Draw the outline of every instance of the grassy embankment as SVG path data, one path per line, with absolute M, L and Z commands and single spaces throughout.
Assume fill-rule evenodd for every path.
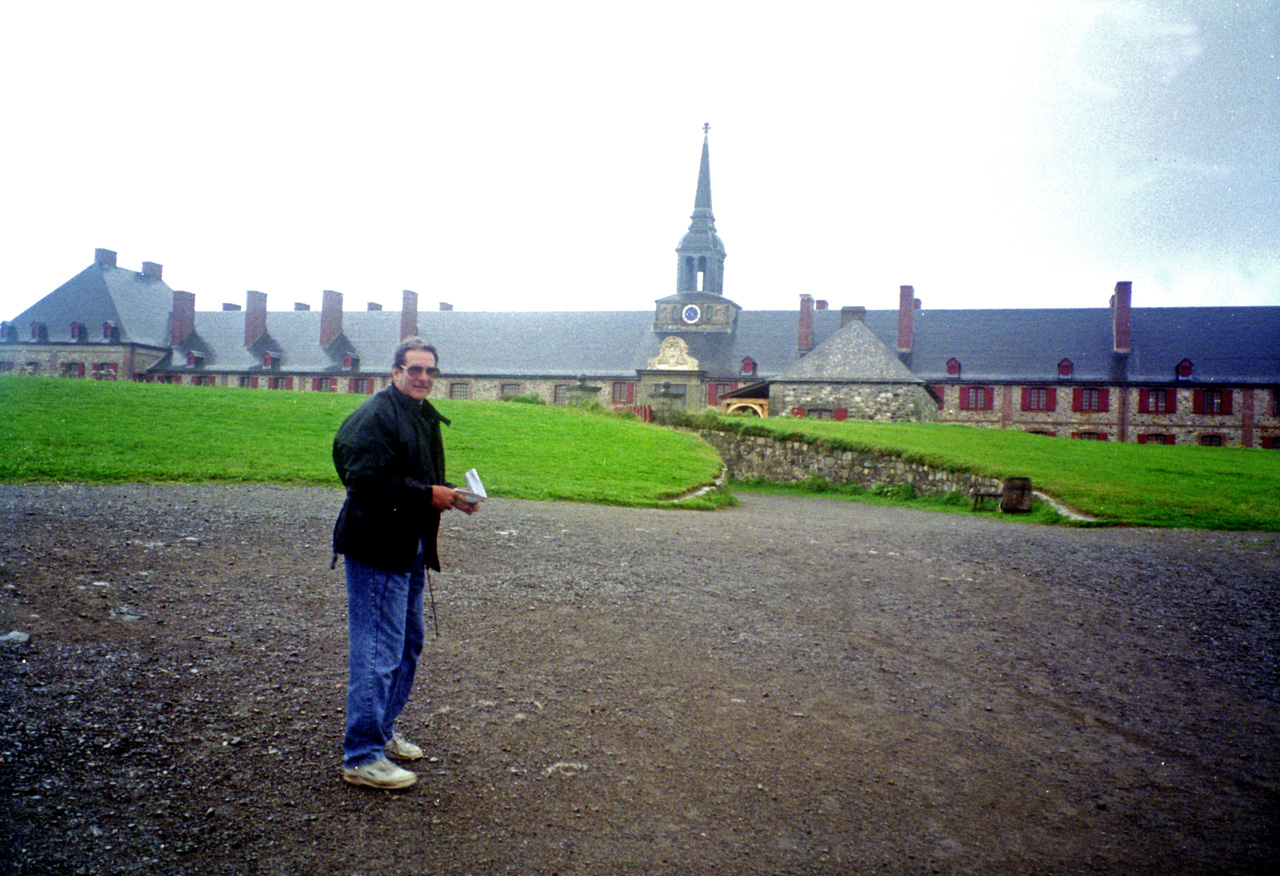
M 1034 487 L 1101 521 L 1116 524 L 1213 529 L 1280 530 L 1280 452 L 1257 449 L 1146 445 L 1129 443 L 1076 441 L 1017 432 L 933 424 L 890 424 L 772 419 L 716 418 L 725 427 L 765 435 L 809 441 L 821 440 L 852 451 L 888 452 L 916 462 L 998 478 L 1014 476 L 1031 477 Z M 808 487 L 839 495 L 842 490 L 860 498 L 861 491 L 813 484 Z M 969 505 L 953 496 L 949 503 Z M 734 485 L 752 490 L 756 485 Z
M 234 482 L 337 485 L 328 454 L 334 430 L 362 398 L 345 394 L 294 393 L 27 378 L 0 378 L 0 482 Z M 967 470 L 993 477 L 1028 476 L 1038 488 L 1107 523 L 1280 531 L 1280 453 L 1264 450 L 1085 442 L 954 426 L 720 418 L 723 426 L 809 441 L 823 440 L 851 450 L 885 452 L 944 468 Z M 446 431 L 451 479 L 459 483 L 466 468 L 477 467 L 493 497 L 570 500 L 634 506 L 657 506 L 715 477 L 720 463 L 711 449 L 688 434 L 571 408 L 491 402 L 438 400 L 435 405 L 454 422 Z M 900 490 L 867 491 L 812 483 L 806 487 L 829 495 L 900 504 L 907 498 Z M 970 513 L 967 496 L 912 501 L 914 505 Z M 725 497 L 711 494 L 680 505 L 705 509 L 726 503 Z M 1051 520 L 1055 515 L 1041 507 L 1030 519 Z
M 0 386 L 0 482 L 226 482 L 339 486 L 330 457 L 333 435 L 344 417 L 363 400 L 362 396 L 31 378 L 2 378 Z M 548 500 L 562 499 L 629 506 L 657 506 L 718 476 L 721 464 L 715 451 L 693 436 L 619 417 L 595 415 L 576 409 L 509 403 L 432 401 L 453 424 L 444 428 L 450 481 L 461 483 L 466 469 L 477 468 L 491 496 Z M 689 500 L 680 507 L 711 508 L 732 501 L 722 494 Z

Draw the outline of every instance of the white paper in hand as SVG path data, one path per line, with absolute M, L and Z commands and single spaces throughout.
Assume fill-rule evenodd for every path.
M 475 503 L 487 498 L 487 494 L 476 469 L 474 468 L 465 473 L 466 491 L 461 491 L 464 497 L 468 502 Z

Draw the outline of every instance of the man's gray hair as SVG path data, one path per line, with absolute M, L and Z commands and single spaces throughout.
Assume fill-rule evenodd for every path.
M 393 364 L 393 368 L 399 368 L 404 366 L 407 352 L 411 350 L 420 350 L 432 353 L 435 358 L 438 367 L 440 359 L 439 355 L 435 347 L 416 335 L 404 338 L 395 349 Z

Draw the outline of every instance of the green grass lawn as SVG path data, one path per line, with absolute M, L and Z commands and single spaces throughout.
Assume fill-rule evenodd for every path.
M 231 482 L 338 485 L 330 459 L 331 438 L 344 417 L 362 400 L 360 396 L 16 377 L 0 378 L 0 482 Z M 1280 530 L 1280 451 L 1073 441 L 1015 432 L 957 426 L 716 417 L 717 426 L 809 441 L 822 440 L 847 449 L 894 454 L 943 468 L 965 470 L 997 478 L 1023 476 L 1063 502 L 1107 523 L 1216 529 Z M 674 497 L 714 479 L 721 465 L 713 449 L 691 434 L 575 408 L 495 402 L 435 400 L 435 404 L 453 423 L 445 429 L 450 479 L 459 484 L 466 469 L 477 467 L 491 496 L 663 507 Z M 920 505 L 967 512 L 968 500 L 953 496 Z M 733 500 L 714 493 L 680 506 L 715 508 Z M 889 490 L 869 500 L 901 503 L 904 497 Z
M 339 486 L 330 455 L 333 436 L 342 420 L 363 400 L 362 396 L 33 378 L 1 378 L 0 387 L 0 482 L 247 482 Z M 491 497 L 562 499 L 609 504 L 655 506 L 717 477 L 721 464 L 714 450 L 694 436 L 624 418 L 589 413 L 580 409 L 494 402 L 432 400 L 453 425 L 445 427 L 449 479 L 460 484 L 467 469 L 477 468 Z M 724 497 L 706 497 L 682 503 L 682 507 L 716 507 Z
M 1122 524 L 1220 529 L 1280 530 L 1280 453 L 1272 450 L 1078 441 L 1019 432 L 934 424 L 889 424 L 782 419 L 716 418 L 726 428 L 807 441 L 823 440 L 851 450 L 885 452 L 927 464 L 999 478 L 1019 476 L 1031 477 L 1034 487 L 1101 521 Z

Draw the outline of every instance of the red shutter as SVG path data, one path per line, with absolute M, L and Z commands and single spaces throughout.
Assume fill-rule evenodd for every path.
M 1199 389 L 1195 389 L 1193 392 L 1193 413 L 1198 414 L 1204 414 L 1204 403 L 1203 390 Z
M 983 410 L 992 410 L 994 403 L 994 387 L 988 386 L 984 388 L 984 401 Z
M 1137 443 L 1142 444 L 1147 443 L 1147 435 L 1143 434 L 1139 434 L 1137 439 Z
M 932 388 L 936 394 L 938 400 L 937 404 L 939 408 L 945 407 L 946 397 L 946 387 L 941 385 L 936 385 Z
M 848 419 L 848 408 L 838 408 L 833 410 L 833 419 L 837 421 L 844 421 Z
M 1159 390 L 1141 389 L 1139 395 L 1139 413 L 1150 413 L 1150 399 L 1153 393 L 1160 392 L 1164 390 Z M 1139 443 L 1145 443 L 1144 436 L 1139 436 Z
M 961 386 L 959 390 L 958 406 L 961 411 L 969 410 L 969 391 L 967 387 Z
M 1104 387 L 1099 389 L 1099 401 L 1098 410 L 1104 412 L 1109 411 L 1109 388 Z
M 1056 388 L 1050 387 L 1047 391 L 1047 411 L 1056 411 Z
M 634 382 L 629 381 L 626 385 L 625 400 L 626 404 L 630 405 L 634 403 L 635 386 Z
M 286 390 L 292 390 L 294 385 L 294 378 L 290 375 L 286 380 L 285 386 Z
M 1021 390 L 1021 410 L 1026 411 L 1031 410 L 1031 388 L 1024 386 Z
M 805 417 L 805 411 L 803 408 L 796 406 L 791 409 L 791 414 L 796 417 L 801 418 Z
M 311 387 L 312 391 L 319 391 L 319 378 L 312 378 L 312 385 Z
M 1073 390 L 1072 410 L 1079 413 L 1082 409 L 1082 389 L 1076 386 Z
M 356 390 L 356 378 L 348 378 L 348 386 L 347 393 L 354 393 Z
M 1165 391 L 1167 395 L 1167 413 L 1171 414 L 1176 413 L 1177 405 L 1177 389 L 1169 389 Z
M 1225 415 L 1232 414 L 1233 406 L 1233 399 L 1234 391 L 1229 389 L 1223 389 L 1222 395 L 1221 413 Z

